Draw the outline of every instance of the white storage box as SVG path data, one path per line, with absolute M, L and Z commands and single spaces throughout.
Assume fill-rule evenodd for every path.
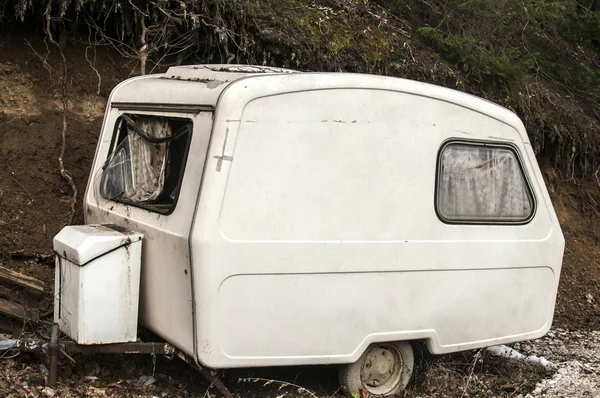
M 137 335 L 142 234 L 125 230 L 119 227 L 108 225 L 84 225 L 80 226 L 67 226 L 54 237 L 54 245 L 56 268 L 55 275 L 54 320 L 59 326 L 60 330 L 80 344 L 99 344 L 129 342 L 136 341 Z

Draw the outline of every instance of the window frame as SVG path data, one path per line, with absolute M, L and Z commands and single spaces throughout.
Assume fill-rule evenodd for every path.
M 436 161 L 435 185 L 434 190 L 434 204 L 435 212 L 439 220 L 448 225 L 525 225 L 531 223 L 537 212 L 537 199 L 530 177 L 526 171 L 521 154 L 518 147 L 512 142 L 453 138 L 451 138 L 444 141 L 439 148 Z M 470 147 L 487 147 L 507 149 L 513 153 L 516 159 L 524 180 L 525 185 L 531 199 L 531 204 L 532 208 L 530 214 L 525 218 L 519 220 L 491 219 L 479 219 L 475 218 L 467 219 L 449 219 L 443 216 L 439 209 L 440 199 L 439 191 L 441 172 L 441 159 L 445 149 L 451 145 L 458 145 Z
M 101 168 L 102 172 L 114 151 L 118 145 L 118 136 L 120 133 L 119 128 L 120 124 L 123 120 L 123 113 L 129 116 L 162 117 L 169 119 L 178 119 L 184 121 L 188 121 L 191 125 L 191 130 L 186 139 L 182 167 L 177 179 L 177 186 L 175 196 L 171 207 L 166 210 L 161 210 L 151 204 L 135 202 L 129 200 L 119 199 L 107 199 L 99 192 L 100 196 L 105 200 L 135 207 L 157 214 L 167 216 L 171 215 L 176 209 L 178 202 L 189 155 L 194 127 L 194 120 L 190 117 L 175 116 L 160 114 L 144 113 L 139 111 L 134 113 L 130 112 L 119 112 L 118 116 L 114 123 L 108 153 L 104 163 Z

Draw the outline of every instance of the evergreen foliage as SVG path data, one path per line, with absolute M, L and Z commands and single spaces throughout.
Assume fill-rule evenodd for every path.
M 275 65 L 306 70 L 329 70 L 386 74 L 439 84 L 482 96 L 516 111 L 526 124 L 535 151 L 551 161 L 566 175 L 594 175 L 600 167 L 600 0 L 220 0 L 105 0 L 0 0 L 0 20 L 4 26 L 29 28 L 36 25 L 42 34 L 47 26 L 63 47 L 76 38 L 93 39 L 96 45 L 110 46 L 131 60 L 148 65 L 140 70 L 148 73 L 162 70 L 172 63 L 243 63 Z

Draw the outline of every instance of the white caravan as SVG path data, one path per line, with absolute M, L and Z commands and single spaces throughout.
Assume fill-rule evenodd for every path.
M 139 323 L 206 367 L 215 368 L 339 364 L 342 387 L 351 395 L 364 392 L 377 396 L 391 396 L 406 387 L 413 369 L 412 342 L 424 341 L 432 354 L 443 354 L 541 337 L 551 326 L 565 242 L 524 126 L 515 114 L 493 103 L 450 89 L 398 78 L 344 73 L 307 73 L 253 66 L 205 65 L 170 68 L 166 73 L 133 78 L 117 86 L 111 93 L 84 201 L 85 224 L 113 224 L 142 235 Z

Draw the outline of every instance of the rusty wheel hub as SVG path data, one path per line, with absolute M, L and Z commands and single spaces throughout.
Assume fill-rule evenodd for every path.
M 382 395 L 393 390 L 400 381 L 400 375 L 402 367 L 402 362 L 401 357 L 397 350 L 391 345 L 382 344 L 372 347 L 363 360 L 361 368 L 361 381 L 364 387 L 371 393 L 377 395 Z

